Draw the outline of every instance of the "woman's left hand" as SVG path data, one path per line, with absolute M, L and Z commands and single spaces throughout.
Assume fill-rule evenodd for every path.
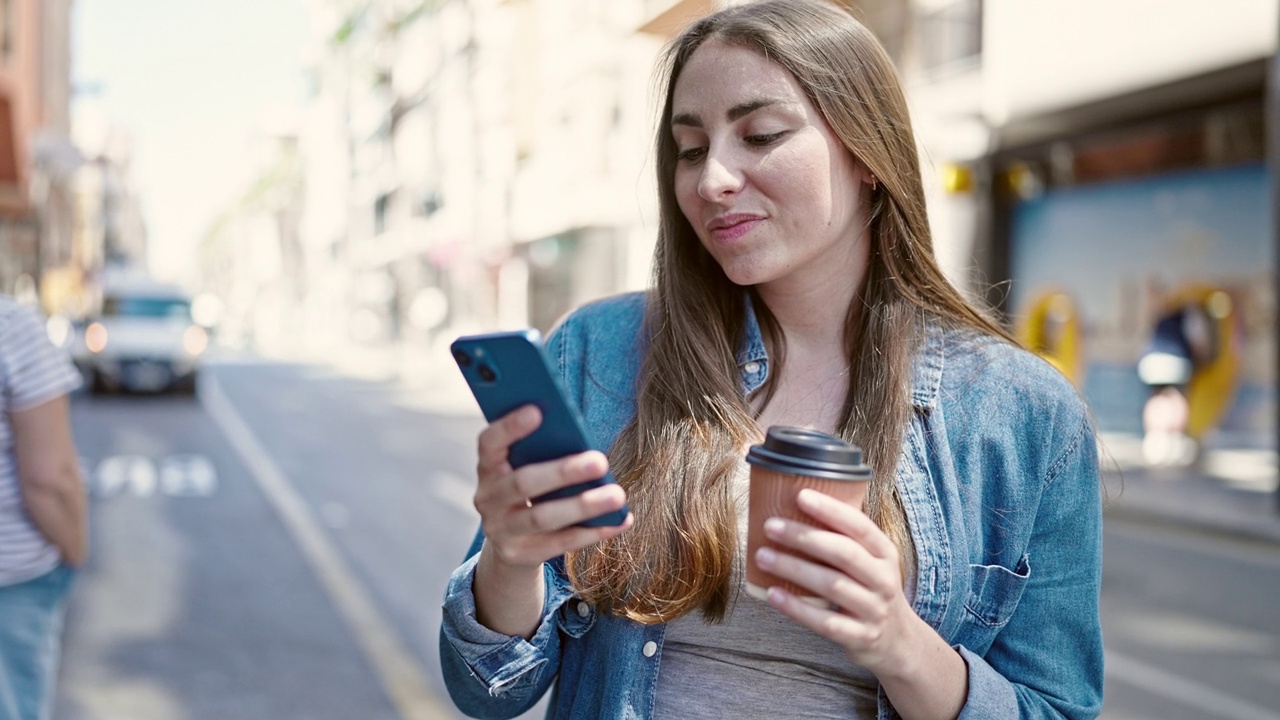
M 877 673 L 892 669 L 916 625 L 922 622 L 912 609 L 903 592 L 899 552 L 888 536 L 861 510 L 815 490 L 805 489 L 797 497 L 798 508 L 818 522 L 812 525 L 774 517 L 765 522 L 765 534 L 773 543 L 795 550 L 797 554 L 777 552 L 765 546 L 758 549 L 754 560 L 761 569 L 812 591 L 814 595 L 830 601 L 832 608 L 816 607 L 775 586 L 768 590 L 768 603 L 811 630 L 840 644 L 853 662 Z

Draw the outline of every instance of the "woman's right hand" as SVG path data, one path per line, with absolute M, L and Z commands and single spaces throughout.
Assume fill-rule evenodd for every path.
M 564 498 L 533 504 L 530 499 L 561 488 L 600 478 L 609 468 L 603 453 L 590 451 L 515 469 L 508 463 L 511 444 L 530 435 L 541 424 L 541 414 L 535 406 L 525 406 L 491 423 L 478 437 L 478 482 L 474 504 L 481 517 L 485 539 L 473 586 L 480 623 L 503 634 L 531 637 L 541 618 L 544 591 L 542 562 L 617 535 L 631 527 L 633 521 L 630 514 L 622 525 L 607 527 L 576 527 L 578 523 L 618 509 L 625 505 L 626 493 L 618 484 L 610 483 Z

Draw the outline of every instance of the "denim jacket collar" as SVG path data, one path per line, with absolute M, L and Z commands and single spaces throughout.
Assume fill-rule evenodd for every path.
M 914 406 L 920 411 L 928 411 L 935 407 L 945 359 L 945 347 L 942 328 L 938 322 L 924 323 L 924 335 L 921 346 L 914 356 L 913 363 L 911 399 Z M 751 295 L 744 292 L 746 313 L 743 337 L 739 345 L 736 358 L 740 372 L 744 395 L 749 396 L 763 385 L 769 374 L 769 360 Z

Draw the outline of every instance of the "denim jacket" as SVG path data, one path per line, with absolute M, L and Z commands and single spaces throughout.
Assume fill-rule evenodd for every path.
M 1082 399 L 1059 373 L 1031 354 L 999 339 L 930 323 L 914 361 L 912 395 L 915 411 L 905 434 L 896 479 L 917 551 L 914 610 L 961 654 L 968 667 L 968 693 L 961 719 L 1096 717 L 1102 703 L 1103 653 L 1098 605 L 1101 575 L 1101 490 L 1094 432 Z M 440 649 L 443 672 L 452 699 L 464 713 L 480 718 L 510 718 L 532 707 L 550 687 L 549 718 L 578 720 L 651 718 L 665 628 L 601 614 L 574 595 L 559 559 L 544 564 L 546 590 L 543 620 L 531 640 L 499 634 L 477 623 L 471 586 L 481 538 L 478 534 L 465 562 L 452 574 L 444 602 Z M 635 384 L 645 345 L 641 330 L 646 299 L 639 293 L 596 302 L 571 313 L 549 339 L 548 348 L 599 447 L 609 448 L 635 412 Z M 762 386 L 770 367 L 755 315 L 749 314 L 746 336 L 737 356 L 744 394 Z M 878 718 L 898 717 L 881 689 Z

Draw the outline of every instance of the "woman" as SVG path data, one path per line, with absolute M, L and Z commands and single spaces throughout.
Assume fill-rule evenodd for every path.
M 477 500 L 483 531 L 449 584 L 440 651 L 448 688 L 459 707 L 477 717 L 514 717 L 551 689 L 550 718 L 906 717 L 921 718 L 1092 717 L 1101 706 L 1102 652 L 1097 605 L 1100 577 L 1100 494 L 1096 450 L 1085 407 L 1063 377 L 1021 348 L 947 284 L 933 258 L 914 141 L 900 84 L 881 45 L 848 14 L 820 1 L 779 0 L 729 8 L 692 25 L 671 46 L 656 156 L 662 216 L 652 292 L 596 302 L 567 316 L 548 343 L 572 394 L 609 454 L 589 453 L 511 471 L 506 449 L 538 425 L 537 409 L 520 409 L 480 433 Z M 772 539 L 796 552 L 743 556 L 743 455 L 771 425 L 801 425 L 839 434 L 863 446 L 875 471 L 864 513 L 807 490 L 798 501 L 813 523 L 769 522 Z M 834 609 L 815 607 L 773 587 L 765 604 L 740 592 L 746 561 L 812 590 Z M 609 463 L 620 482 L 573 498 L 532 505 L 525 498 L 601 475 Z M 620 528 L 578 528 L 575 523 L 623 506 L 633 514 Z

